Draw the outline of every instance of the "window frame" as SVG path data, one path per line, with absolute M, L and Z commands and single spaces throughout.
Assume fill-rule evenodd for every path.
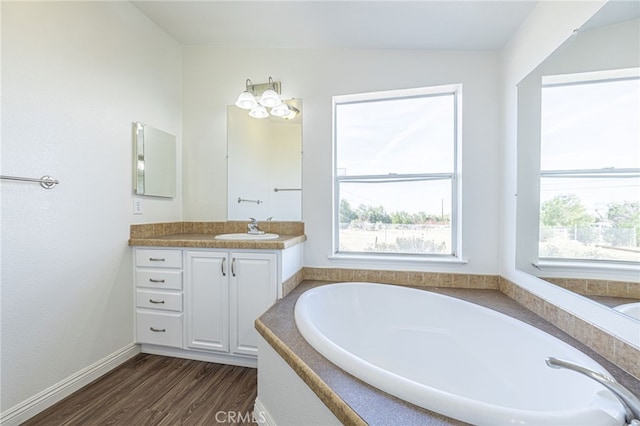
M 612 259 L 557 257 L 540 256 L 541 232 L 541 223 L 540 212 L 538 212 L 538 235 L 536 247 L 537 259 L 532 265 L 541 270 L 554 270 L 565 267 L 578 270 L 586 269 L 601 270 L 612 268 L 617 269 L 634 268 L 638 266 L 640 262 Z M 599 71 L 541 76 L 541 95 L 545 88 L 564 86 L 571 86 L 640 79 L 640 68 L 628 68 Z M 572 169 L 544 170 L 540 166 L 538 177 L 538 199 L 541 200 L 542 188 L 542 178 L 569 178 L 573 179 L 588 178 L 622 179 L 640 177 L 640 168 L 628 168 Z M 540 149 L 540 164 L 542 163 L 543 153 Z
M 462 258 L 461 221 L 461 147 L 462 97 L 462 83 L 436 86 L 332 96 L 332 176 L 333 213 L 332 226 L 332 252 L 329 259 L 344 259 L 408 261 L 443 263 L 466 263 Z M 443 96 L 453 95 L 454 106 L 453 111 L 454 128 L 453 133 L 453 158 L 452 171 L 443 173 L 412 173 L 400 174 L 339 176 L 337 164 L 338 140 L 337 135 L 338 108 L 341 105 L 381 101 Z M 339 227 L 340 183 L 374 182 L 379 181 L 387 182 L 426 181 L 431 180 L 451 180 L 451 213 L 450 217 L 451 235 L 451 253 L 440 254 L 436 253 L 412 253 L 345 251 L 339 251 Z

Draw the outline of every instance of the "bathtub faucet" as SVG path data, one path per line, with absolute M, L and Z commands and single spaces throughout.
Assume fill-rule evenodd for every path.
M 563 368 L 575 371 L 584 375 L 596 381 L 604 386 L 612 392 L 622 404 L 625 409 L 625 420 L 628 426 L 640 426 L 640 400 L 627 389 L 619 383 L 613 378 L 580 365 L 572 362 L 552 357 L 548 357 L 545 361 L 549 367 L 558 369 Z

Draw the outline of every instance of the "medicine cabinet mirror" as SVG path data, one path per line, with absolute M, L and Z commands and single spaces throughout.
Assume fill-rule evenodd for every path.
M 133 139 L 134 153 L 133 164 L 134 194 L 141 195 L 163 197 L 176 197 L 176 137 L 170 134 L 145 124 L 133 122 Z

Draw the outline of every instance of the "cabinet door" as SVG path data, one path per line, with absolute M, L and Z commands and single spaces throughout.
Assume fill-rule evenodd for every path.
M 249 253 L 231 252 L 230 296 L 231 300 L 230 325 L 231 329 L 231 344 L 232 352 L 239 354 L 252 355 L 257 355 L 257 339 L 258 335 L 254 325 L 255 320 L 276 302 L 277 294 L 277 255 L 272 253 Z
M 228 252 L 209 252 L 187 251 L 186 256 L 185 311 L 186 319 L 186 346 L 189 348 L 211 350 L 228 352 L 229 348 L 229 280 L 229 263 Z

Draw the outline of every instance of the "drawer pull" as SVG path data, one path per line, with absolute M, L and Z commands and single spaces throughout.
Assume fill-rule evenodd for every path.
M 163 283 L 166 281 L 163 279 L 156 279 L 150 278 L 149 281 L 153 283 Z
M 165 302 L 164 300 L 156 301 L 158 300 L 149 299 L 149 302 L 153 304 L 164 304 Z
M 231 269 L 233 278 L 234 277 L 236 276 L 235 267 L 236 258 L 232 258 Z
M 157 329 L 153 327 L 150 327 L 150 330 L 153 332 L 166 332 L 166 329 Z
M 224 267 L 226 259 L 226 257 L 223 257 L 221 264 L 221 272 L 223 276 L 227 276 L 226 275 Z
M 156 262 L 163 262 L 167 260 L 164 258 L 155 258 L 151 257 L 150 256 L 149 261 Z

